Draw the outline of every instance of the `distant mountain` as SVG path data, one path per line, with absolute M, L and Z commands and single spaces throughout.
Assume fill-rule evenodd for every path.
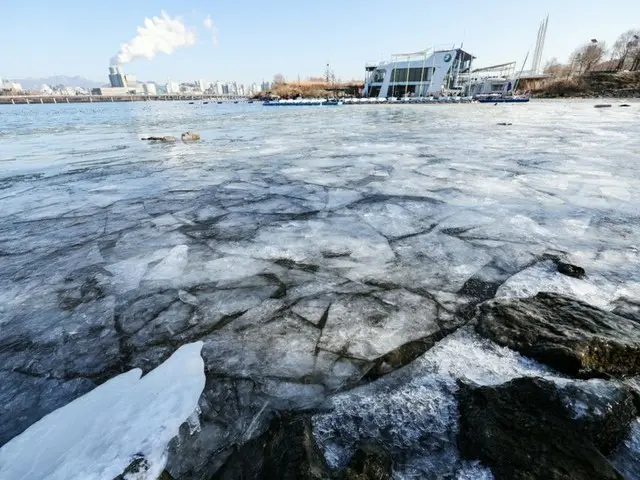
M 57 75 L 48 77 L 38 78 L 10 79 L 13 81 L 20 83 L 23 89 L 32 89 L 39 88 L 44 84 L 52 86 L 63 84 L 62 85 L 73 87 L 82 87 L 88 89 L 101 87 L 108 83 L 107 81 L 103 82 L 99 82 L 91 80 L 78 76 L 71 76 Z

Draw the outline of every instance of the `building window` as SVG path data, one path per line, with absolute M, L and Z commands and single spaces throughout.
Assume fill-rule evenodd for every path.
M 425 82 L 430 81 L 433 69 L 432 67 L 419 67 L 410 69 L 404 68 L 398 68 L 393 70 L 391 77 L 391 82 L 397 83 L 416 82 Z
M 372 76 L 371 82 L 374 83 L 382 83 L 386 74 L 386 70 L 384 69 L 378 69 L 376 70 L 375 70 Z

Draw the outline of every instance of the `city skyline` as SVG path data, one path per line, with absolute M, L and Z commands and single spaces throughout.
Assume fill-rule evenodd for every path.
M 96 26 L 83 19 L 87 12 L 86 2 L 70 2 L 70 8 L 62 9 L 45 1 L 37 0 L 27 6 L 15 1 L 5 7 L 0 27 L 13 46 L 5 52 L 0 74 L 7 79 L 67 74 L 103 82 L 105 70 L 114 56 L 126 60 L 125 69 L 148 81 L 163 83 L 169 78 L 190 81 L 197 78 L 233 80 L 245 84 L 260 83 L 280 73 L 289 81 L 322 75 L 326 64 L 330 63 L 337 77 L 343 80 L 360 79 L 364 76 L 364 64 L 388 58 L 391 54 L 417 50 L 437 44 L 464 44 L 478 59 L 478 66 L 515 60 L 519 65 L 533 48 L 537 27 L 543 16 L 550 15 L 548 38 L 542 63 L 555 56 L 564 62 L 578 45 L 595 37 L 611 45 L 620 33 L 635 26 L 631 19 L 640 18 L 640 5 L 629 0 L 618 0 L 585 8 L 582 2 L 567 0 L 561 6 L 550 0 L 540 0 L 534 5 L 518 5 L 516 12 L 504 19 L 505 12 L 514 12 L 513 3 L 499 0 L 490 8 L 478 8 L 476 3 L 464 0 L 454 10 L 427 8 L 416 0 L 408 0 L 399 15 L 387 19 L 388 3 L 373 0 L 364 5 L 343 5 L 335 0 L 329 0 L 322 5 L 308 5 L 293 9 L 289 0 L 275 0 L 267 7 L 251 0 L 241 10 L 227 1 L 212 6 L 201 0 L 184 2 L 178 7 L 167 2 L 142 1 L 131 4 L 119 0 L 91 6 L 92 17 L 100 20 Z M 175 45 L 152 52 L 132 52 L 127 46 L 148 18 L 161 18 L 163 8 L 171 22 L 178 20 L 185 27 Z

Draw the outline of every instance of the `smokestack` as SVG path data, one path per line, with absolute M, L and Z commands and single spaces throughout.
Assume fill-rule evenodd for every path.
M 163 10 L 160 17 L 145 18 L 144 25 L 137 28 L 137 35 L 127 43 L 122 44 L 118 52 L 111 60 L 111 66 L 122 65 L 137 59 L 152 59 L 159 53 L 164 53 L 169 55 L 179 48 L 194 45 L 196 41 L 196 29 L 185 26 L 179 17 L 172 18 Z

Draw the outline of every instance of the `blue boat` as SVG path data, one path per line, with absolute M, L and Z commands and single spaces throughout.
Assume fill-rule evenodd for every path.
M 483 96 L 476 98 L 477 102 L 482 103 L 525 103 L 530 101 L 530 98 L 527 96 Z

